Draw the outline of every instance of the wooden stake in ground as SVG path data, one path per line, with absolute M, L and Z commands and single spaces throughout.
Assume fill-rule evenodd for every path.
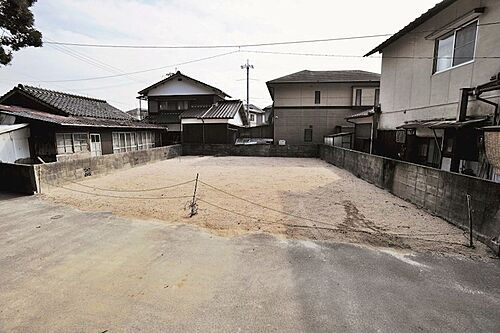
M 190 208 L 190 217 L 191 217 L 197 214 L 197 206 L 196 197 L 197 187 L 198 183 L 199 173 L 197 173 L 193 195 L 192 201 L 191 202 L 189 206 Z
M 469 227 L 469 247 L 472 248 L 474 247 L 473 242 L 473 225 L 472 214 L 471 197 L 468 193 L 466 196 L 467 200 L 468 211 Z

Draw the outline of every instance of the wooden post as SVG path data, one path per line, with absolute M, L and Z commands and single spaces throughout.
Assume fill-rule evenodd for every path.
M 469 247 L 473 248 L 473 226 L 472 213 L 471 200 L 471 196 L 468 194 L 466 194 L 468 211 L 469 227 Z
M 199 173 L 197 173 L 194 190 L 192 201 L 190 205 L 190 217 L 191 217 L 197 214 L 197 208 L 196 197 L 197 187 L 198 183 Z

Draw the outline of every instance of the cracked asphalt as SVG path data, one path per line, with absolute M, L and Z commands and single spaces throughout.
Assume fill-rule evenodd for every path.
M 0 194 L 0 332 L 239 332 L 471 332 L 500 332 L 500 262 L 494 258 L 472 259 L 459 255 L 423 253 L 328 242 L 296 240 L 259 233 L 229 237 L 217 236 L 195 226 L 168 224 L 164 222 L 120 218 L 105 212 L 85 212 L 32 197 L 20 197 Z

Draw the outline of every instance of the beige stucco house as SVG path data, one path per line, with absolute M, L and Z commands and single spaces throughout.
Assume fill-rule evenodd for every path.
M 348 122 L 345 118 L 365 110 L 372 109 L 378 102 L 380 74 L 357 70 L 329 71 L 313 71 L 305 70 L 266 82 L 273 101 L 274 143 L 284 142 L 288 144 L 316 144 L 323 143 L 324 137 L 334 133 L 348 130 L 353 131 L 355 126 Z
M 495 104 L 500 102 L 498 84 L 500 69 L 500 0 L 444 0 L 409 24 L 390 38 L 370 51 L 366 56 L 381 52 L 382 58 L 381 91 L 380 96 L 381 112 L 378 120 L 377 153 L 457 172 L 463 172 L 487 178 L 492 178 L 492 171 L 484 157 L 483 136 L 481 128 L 495 121 Z

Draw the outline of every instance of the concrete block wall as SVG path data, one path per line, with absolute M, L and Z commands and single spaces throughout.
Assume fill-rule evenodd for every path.
M 222 144 L 207 144 L 203 145 L 197 144 L 182 144 L 182 151 L 183 155 L 234 156 L 249 156 L 272 157 L 293 157 L 314 158 L 319 156 L 319 149 L 318 145 L 287 145 L 283 146 L 273 145 L 244 145 Z
M 343 148 L 320 145 L 320 157 L 327 162 L 349 171 L 358 177 L 386 190 L 397 196 L 418 206 L 433 214 L 438 216 L 463 229 L 468 229 L 469 221 L 466 194 L 471 195 L 473 212 L 473 229 L 477 237 L 498 253 L 499 249 L 498 242 L 500 235 L 500 183 L 485 180 L 460 174 L 445 171 L 401 161 L 368 154 Z
M 182 145 L 170 145 L 172 146 L 159 147 L 146 150 L 104 155 L 100 156 L 35 165 L 34 172 L 37 179 L 38 192 L 43 192 L 44 189 L 52 185 L 58 185 L 66 183 L 70 181 L 76 181 L 89 176 L 101 175 L 106 174 L 118 169 L 134 167 L 135 166 L 176 157 L 182 154 Z

